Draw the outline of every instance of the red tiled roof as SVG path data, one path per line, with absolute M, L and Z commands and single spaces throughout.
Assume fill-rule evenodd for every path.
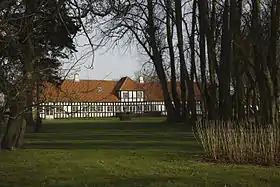
M 145 98 L 148 101 L 162 101 L 163 99 L 163 94 L 162 90 L 161 85 L 160 83 L 152 82 L 148 82 L 144 84 Z M 196 83 L 194 83 L 194 87 L 195 97 L 196 100 L 200 100 L 200 94 L 199 89 Z M 168 82 L 168 90 L 171 98 L 172 100 L 171 83 L 172 82 Z M 180 99 L 181 95 L 180 89 L 180 85 L 178 82 L 177 84 L 177 90 L 178 96 Z
M 115 88 L 114 89 L 115 93 L 116 92 L 119 90 L 120 90 L 120 89 L 124 83 L 126 78 L 127 77 L 122 77 L 116 84 Z
M 123 91 L 128 90 L 144 90 L 143 87 L 143 85 L 133 80 L 128 77 L 125 77 L 121 79 L 122 81 L 122 83 L 119 89 L 119 90 Z
M 143 90 L 144 92 L 145 101 L 163 101 L 163 96 L 161 87 L 160 83 L 150 82 L 143 83 L 139 83 L 127 77 L 123 77 L 118 81 L 96 80 L 81 80 L 78 82 L 71 80 L 64 80 L 60 88 L 56 88 L 54 85 L 47 84 L 44 90 L 41 98 L 46 101 L 57 102 L 116 102 L 120 100 L 117 96 L 117 92 L 121 90 Z M 198 85 L 194 84 L 195 90 L 196 99 L 199 99 L 200 97 L 199 91 L 197 86 Z M 180 88 L 178 83 L 177 90 L 180 97 Z M 171 82 L 168 85 L 170 93 L 171 91 Z
M 48 84 L 46 88 L 45 88 L 43 92 L 42 99 L 44 99 L 48 101 L 59 102 L 113 102 L 118 101 L 117 97 L 113 92 L 116 85 L 116 81 L 96 80 L 81 80 L 78 82 L 76 82 L 72 80 L 64 80 L 60 88 L 56 88 L 55 86 Z M 99 90 L 99 88 L 101 89 L 103 90 Z

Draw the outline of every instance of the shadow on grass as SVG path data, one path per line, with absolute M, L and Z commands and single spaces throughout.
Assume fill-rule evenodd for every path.
M 182 187 L 189 186 L 213 186 L 211 185 L 218 186 L 232 186 L 230 185 L 226 185 L 221 182 L 213 181 L 208 181 L 202 180 L 198 177 L 196 181 L 187 177 L 182 177 L 160 176 L 147 176 L 128 178 L 122 177 L 124 178 L 119 178 L 112 176 L 110 181 L 90 182 L 85 182 L 81 185 L 85 186 L 108 187 L 157 187 L 161 186 L 165 187 L 182 186 Z M 67 186 L 66 183 L 65 186 Z
M 50 123 L 44 124 L 42 125 L 43 129 L 43 132 L 59 132 L 72 131 L 72 132 L 76 130 L 80 131 L 81 130 L 88 130 L 93 131 L 91 130 L 105 129 L 109 129 L 113 130 L 115 129 L 134 130 L 149 130 L 153 129 L 158 130 L 164 129 L 169 130 L 192 130 L 189 126 L 181 124 L 171 124 L 164 122 L 109 122 L 99 122 L 85 121 L 81 122 L 65 123 L 59 123 L 59 121 L 56 123 Z
M 30 142 L 26 144 L 25 148 L 40 149 L 165 149 L 170 151 L 175 150 L 182 150 L 195 151 L 199 149 L 199 146 L 194 144 L 184 144 L 168 143 L 156 142 L 152 143 L 148 142 L 139 142 L 141 143 L 135 142 L 96 142 L 92 141 L 94 142 L 81 142 L 77 143 L 65 142 L 41 142 L 43 143 L 35 142 Z
M 192 132 L 182 125 L 169 125 L 165 123 L 133 123 L 103 123 L 59 124 L 45 124 L 41 133 L 28 133 L 25 148 L 40 149 L 166 149 L 167 151 L 186 150 L 193 152 L 199 149 L 199 148 L 192 134 Z

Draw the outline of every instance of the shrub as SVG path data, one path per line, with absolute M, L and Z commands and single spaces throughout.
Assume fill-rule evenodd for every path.
M 130 112 L 122 112 L 124 113 L 119 113 L 118 116 L 121 122 L 122 121 L 129 121 L 133 119 L 134 115 L 134 113 Z
M 268 165 L 270 166 L 279 164 L 280 156 L 280 130 L 278 125 L 258 125 L 254 123 L 246 121 L 238 122 L 209 121 L 209 122 L 200 121 L 195 125 L 194 132 L 197 139 L 204 149 L 206 158 L 210 159 L 214 161 L 218 161 L 242 164 L 255 164 Z
M 161 117 L 162 116 L 162 112 L 158 111 L 149 111 L 145 112 L 137 114 L 137 117 Z

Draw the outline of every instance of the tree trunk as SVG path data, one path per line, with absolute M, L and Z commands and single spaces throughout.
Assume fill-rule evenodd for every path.
M 14 102 L 11 104 L 10 111 L 11 111 L 10 114 L 9 120 L 6 129 L 6 131 L 1 143 L 1 147 L 2 149 L 6 149 L 13 150 L 22 146 L 23 144 L 23 138 L 25 131 L 26 127 L 26 123 L 24 118 L 22 114 L 22 109 L 23 109 L 18 102 Z
M 217 61 L 216 46 L 215 39 L 216 19 L 216 0 L 212 0 L 211 20 L 210 24 L 209 22 L 205 23 L 209 26 L 206 34 L 207 40 L 208 62 L 210 82 L 209 89 L 208 105 L 209 117 L 207 117 L 211 120 L 215 120 L 218 118 L 217 93 L 217 85 L 215 80 Z M 206 1 L 204 1 L 204 3 L 205 11 L 207 13 L 209 8 Z
M 207 90 L 206 71 L 206 42 L 205 37 L 206 37 L 205 18 L 205 13 L 203 8 L 202 1 L 197 0 L 199 12 L 198 20 L 199 24 L 199 44 L 200 56 L 199 54 L 200 60 L 200 82 L 201 82 L 199 87 L 201 95 L 201 102 L 202 118 L 205 119 L 207 118 L 208 114 L 207 106 L 206 102 Z
M 277 60 L 277 45 L 279 40 L 279 36 L 278 35 L 279 30 L 280 4 L 280 0 L 272 0 L 271 11 L 270 35 L 270 43 L 268 53 L 268 63 L 269 71 L 267 71 L 268 87 L 269 90 L 271 95 L 270 104 L 271 110 L 271 114 L 270 119 L 271 117 L 271 123 L 278 123 L 279 119 L 278 102 L 279 82 L 279 75 L 280 77 L 279 70 L 279 63 Z
M 152 59 L 154 63 L 156 71 L 161 83 L 164 98 L 166 110 L 167 110 L 167 119 L 168 121 L 172 121 L 176 120 L 175 115 L 174 117 L 175 110 L 170 97 L 168 90 L 166 75 L 163 67 L 162 58 L 160 51 L 158 49 L 156 35 L 156 28 L 154 24 L 154 7 L 153 2 L 152 0 L 148 0 L 147 2 L 148 14 L 148 33 L 150 38 L 149 39 L 152 50 L 153 55 Z
M 260 16 L 260 1 L 258 0 L 259 1 L 252 0 L 252 28 L 251 32 L 253 40 L 253 44 L 254 60 L 256 64 L 256 76 L 258 84 L 260 96 L 260 104 L 261 102 L 260 110 L 262 118 L 262 121 L 266 123 L 274 123 L 275 104 L 273 96 L 273 91 L 274 93 L 273 86 L 273 82 L 271 77 L 271 73 L 269 69 L 269 65 L 272 57 L 271 53 L 268 55 L 266 54 L 262 44 L 264 43 L 262 39 L 261 31 Z M 271 46 L 270 44 L 269 49 Z M 267 58 L 263 57 L 266 56 Z
M 42 122 L 40 116 L 40 103 L 39 98 L 40 92 L 40 88 L 38 80 L 37 79 L 36 86 L 36 103 L 37 101 L 36 106 L 36 121 L 35 132 L 39 132 L 39 131 L 41 127 Z
M 21 121 L 19 122 L 21 123 L 20 126 L 17 138 L 15 147 L 18 148 L 22 148 L 24 144 L 24 137 L 26 130 L 27 124 L 25 118 L 22 117 Z
M 34 80 L 34 75 L 35 73 L 34 68 L 35 54 L 33 42 L 31 36 L 32 31 L 33 33 L 33 22 L 32 17 L 27 17 L 26 20 L 25 34 L 26 38 L 26 42 L 25 42 L 23 47 L 24 55 L 24 67 L 23 65 L 25 77 L 26 93 L 26 102 L 25 115 L 24 113 L 27 123 L 27 125 L 30 126 L 35 127 L 35 123 L 33 119 L 33 94 L 35 81 Z M 26 3 L 26 15 L 30 15 L 34 13 L 36 8 L 36 1 L 32 1 L 26 0 L 25 5 Z
M 208 117 L 209 120 L 216 120 L 218 116 L 217 115 L 217 87 L 215 79 L 215 75 L 216 73 L 215 69 L 217 64 L 216 55 L 215 33 L 216 25 L 216 0 L 212 0 L 211 22 L 209 22 L 208 14 L 209 10 L 208 6 L 207 1 L 198 1 L 199 16 L 200 24 L 200 28 L 201 26 L 204 32 L 205 30 L 205 34 L 207 42 L 208 61 L 209 75 L 209 86 L 206 84 L 208 84 L 206 81 L 205 98 L 207 107 Z M 205 58 L 206 60 L 206 55 Z
M 166 0 L 166 14 L 167 14 L 166 18 L 167 24 L 166 22 L 167 38 L 168 46 L 170 59 L 171 75 L 171 85 L 172 95 L 175 107 L 175 111 L 176 117 L 180 118 L 181 105 L 177 90 L 176 70 L 175 67 L 175 59 L 173 41 L 173 31 L 170 17 L 172 16 L 172 12 L 171 7 L 172 5 L 170 0 Z
M 191 111 L 192 115 L 191 117 L 191 121 L 194 122 L 197 120 L 196 102 L 196 98 L 194 89 L 194 85 L 196 74 L 196 65 L 195 60 L 196 62 L 195 53 L 195 38 L 196 20 L 196 14 L 197 4 L 196 0 L 193 1 L 192 14 L 192 24 L 190 40 L 191 58 L 191 72 L 190 81 L 188 85 L 188 103 L 191 104 Z
M 230 73 L 231 65 L 231 57 L 230 59 L 231 51 L 231 33 L 229 27 L 229 4 L 228 0 L 225 0 L 224 5 L 222 29 L 221 48 L 221 55 L 220 60 L 221 60 L 220 64 L 218 77 L 219 79 L 219 103 L 220 115 L 221 119 L 226 120 L 226 121 L 231 119 L 232 113 L 231 109 L 232 109 L 231 103 L 230 88 L 230 79 L 231 71 Z
M 260 55 L 261 51 L 258 43 L 259 43 L 260 36 L 259 31 L 260 33 L 259 18 L 260 7 L 259 1 L 252 0 L 252 18 L 251 22 L 252 28 L 251 33 L 253 42 L 252 40 L 254 60 L 254 62 L 256 65 L 256 77 L 258 85 L 258 87 L 260 95 L 260 109 L 261 115 L 263 119 L 261 120 L 265 121 L 266 118 L 267 120 L 267 111 L 268 109 L 265 102 L 264 101 L 264 96 L 263 91 L 265 88 L 265 86 L 263 82 L 264 81 L 264 77 L 262 73 L 262 63 L 264 63 L 260 59 L 262 55 Z
M 274 60 L 275 64 L 272 73 L 273 77 L 274 89 L 275 89 L 274 91 L 276 106 L 276 111 L 275 115 L 276 123 L 280 123 L 280 70 L 279 51 L 279 30 L 280 12 L 280 0 L 277 0 L 276 5 L 276 10 L 275 15 L 276 13 L 275 20 L 275 24 L 273 30 L 275 38 L 274 48 L 275 62 Z
M 233 43 L 232 44 L 232 56 L 231 54 L 234 71 L 232 72 L 234 76 L 235 81 L 235 99 L 234 97 L 235 103 L 234 107 L 235 113 L 234 119 L 239 120 L 243 120 L 245 117 L 245 108 L 244 106 L 245 102 L 245 98 L 244 77 L 242 69 L 244 66 L 242 63 L 242 59 L 240 53 L 240 49 L 239 51 L 238 45 L 241 45 L 241 24 L 242 8 L 242 4 L 243 0 L 231 0 L 231 21 L 232 39 Z
M 26 93 L 27 97 L 27 105 L 25 115 L 27 125 L 34 128 L 35 126 L 35 122 L 33 118 L 33 107 L 32 109 L 33 101 L 33 87 L 29 88 L 28 87 Z
M 189 112 L 186 107 L 186 100 L 187 102 L 186 95 L 186 84 L 190 83 L 189 82 L 189 74 L 188 74 L 185 60 L 184 49 L 183 32 L 182 25 L 183 21 L 182 20 L 182 15 L 181 0 L 175 0 L 175 8 L 176 20 L 175 20 L 177 31 L 178 48 L 179 52 L 180 66 L 180 80 L 181 92 L 182 110 L 182 114 L 183 120 L 188 120 L 189 122 Z M 190 89 L 190 87 L 188 84 L 188 88 Z

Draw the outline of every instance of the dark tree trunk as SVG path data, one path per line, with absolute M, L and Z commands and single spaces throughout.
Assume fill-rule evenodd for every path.
M 231 101 L 230 90 L 231 60 L 230 56 L 231 54 L 231 32 L 229 28 L 229 4 L 228 0 L 225 0 L 224 4 L 223 19 L 223 23 L 221 43 L 221 55 L 220 60 L 221 60 L 220 64 L 218 77 L 219 79 L 219 103 L 220 115 L 221 119 L 226 120 L 230 120 L 232 115 L 232 113 L 231 108 L 232 110 Z
M 32 114 L 33 99 L 34 77 L 34 70 L 33 66 L 35 58 L 35 54 L 34 47 L 32 39 L 33 27 L 33 20 L 31 15 L 35 12 L 37 2 L 27 0 L 24 2 L 26 7 L 25 14 L 27 15 L 24 24 L 27 26 L 23 28 L 22 33 L 25 38 L 25 42 L 21 44 L 22 56 L 23 63 L 24 83 L 25 89 L 23 95 L 16 93 L 16 95 L 10 103 L 10 114 L 8 123 L 5 134 L 2 140 L 1 145 L 2 149 L 10 149 L 10 150 L 21 147 L 23 144 L 23 140 L 26 128 L 26 124 L 34 126 L 34 122 Z
M 195 59 L 196 61 L 195 54 L 195 38 L 196 20 L 196 14 L 197 4 L 196 0 L 193 1 L 192 16 L 192 23 L 190 40 L 191 58 L 191 73 L 190 80 L 188 86 L 188 103 L 191 104 L 191 111 L 192 115 L 191 117 L 191 121 L 194 122 L 197 120 L 196 103 L 195 93 L 194 89 L 194 85 L 196 74 L 196 66 Z
M 40 100 L 39 102 L 40 89 L 38 81 L 36 83 L 36 103 L 37 101 L 36 106 L 36 123 L 35 130 L 33 131 L 38 132 L 39 132 L 39 131 L 41 127 L 42 122 L 40 116 Z
M 211 120 L 215 120 L 218 118 L 217 93 L 217 85 L 215 79 L 217 62 L 216 45 L 215 40 L 216 20 L 216 0 L 212 0 L 212 6 L 210 23 L 209 23 L 208 19 L 204 19 L 207 20 L 206 24 L 209 25 L 207 31 L 206 35 L 207 39 L 208 62 L 209 72 L 209 80 L 210 78 L 209 87 L 209 91 L 208 100 L 207 98 L 208 103 L 207 104 L 209 113 L 208 114 L 208 118 Z M 204 9 L 207 14 L 205 16 L 209 15 L 208 14 L 209 9 L 208 5 L 206 1 L 204 1 L 203 6 L 204 4 Z
M 279 39 L 279 30 L 280 4 L 280 0 L 272 0 L 271 11 L 270 33 L 270 37 L 268 53 L 268 66 L 267 77 L 268 83 L 267 87 L 270 94 L 270 103 L 269 103 L 271 110 L 270 119 L 271 123 L 277 123 L 279 120 L 279 111 L 277 110 L 278 106 L 277 105 L 279 88 L 278 90 L 279 84 L 279 67 L 278 62 L 276 57 L 277 55 L 277 46 Z
M 167 119 L 168 121 L 172 121 L 177 120 L 174 114 L 175 114 L 175 110 L 170 96 L 168 90 L 167 80 L 162 61 L 162 57 L 157 45 L 156 30 L 156 28 L 154 24 L 154 7 L 153 2 L 152 0 L 148 0 L 147 2 L 148 14 L 148 33 L 150 38 L 149 39 L 152 50 L 153 55 L 152 59 L 154 63 L 157 74 L 160 80 L 160 81 L 162 88 L 164 98 L 166 110 L 167 110 Z
M 184 51 L 183 31 L 182 24 L 183 24 L 182 15 L 181 0 L 176 0 L 175 3 L 175 12 L 176 22 L 175 20 L 177 31 L 177 35 L 178 45 L 180 64 L 180 82 L 181 92 L 182 110 L 182 114 L 183 120 L 188 120 L 189 122 L 189 111 L 187 110 L 186 103 L 187 99 L 186 98 L 186 84 L 189 84 L 189 75 L 187 71 L 186 66 Z M 189 85 L 188 86 L 190 89 Z
M 215 34 L 216 24 L 216 0 L 212 0 L 211 22 L 210 22 L 208 17 L 209 9 L 207 2 L 208 1 L 198 1 L 198 4 L 200 25 L 205 33 L 205 35 L 207 42 L 208 61 L 209 73 L 209 83 L 205 82 L 206 86 L 205 91 L 205 98 L 208 115 L 208 119 L 210 120 L 214 120 L 218 118 L 217 111 L 217 87 L 215 79 L 216 72 L 215 69 L 217 65 L 216 54 Z M 203 68 L 203 69 L 206 68 L 206 64 Z M 206 60 L 206 55 L 205 57 L 205 62 Z
M 207 118 L 208 114 L 206 98 L 207 94 L 207 90 L 206 71 L 206 63 L 207 65 L 206 58 L 206 38 L 205 40 L 206 34 L 205 15 L 204 8 L 201 1 L 197 0 L 199 12 L 198 20 L 199 24 L 199 47 L 200 53 L 199 58 L 200 56 L 200 80 L 201 82 L 199 87 L 201 94 L 201 102 L 202 118 L 205 119 Z
M 241 24 L 242 8 L 242 4 L 243 0 L 231 0 L 231 21 L 232 39 L 232 53 L 231 58 L 232 56 L 233 69 L 234 69 L 232 73 L 233 73 L 235 80 L 235 95 L 234 100 L 235 104 L 233 108 L 234 108 L 235 114 L 234 118 L 237 120 L 243 120 L 245 117 L 245 109 L 244 105 L 245 99 L 244 76 L 243 70 L 244 66 L 242 63 L 242 60 L 240 52 L 238 45 L 241 45 L 242 38 L 241 33 Z
M 6 131 L 1 143 L 1 147 L 2 149 L 6 149 L 13 150 L 22 146 L 23 144 L 23 140 L 26 127 L 26 123 L 24 118 L 22 114 L 22 109 L 23 109 L 19 103 L 17 101 L 16 103 L 12 103 L 10 109 L 10 115 L 8 123 L 6 129 Z
M 271 78 L 271 73 L 269 69 L 269 65 L 271 60 L 271 53 L 268 55 L 266 54 L 262 44 L 264 44 L 264 42 L 261 34 L 260 13 L 260 3 L 261 2 L 252 0 L 252 28 L 251 32 L 253 40 L 253 44 L 254 60 L 256 64 L 256 77 L 259 89 L 260 99 L 260 110 L 262 118 L 262 121 L 266 123 L 274 123 L 274 119 L 275 107 L 274 97 L 273 82 Z M 267 58 L 264 57 L 266 56 Z
M 24 33 L 26 37 L 26 41 L 23 45 L 24 57 L 24 67 L 23 65 L 24 70 L 23 71 L 25 75 L 26 96 L 26 101 L 25 116 L 28 127 L 29 126 L 35 127 L 35 123 L 33 119 L 33 98 L 33 93 L 35 86 L 34 76 L 35 72 L 34 68 L 35 52 L 33 43 L 31 35 L 33 30 L 33 22 L 32 17 L 27 16 L 25 21 L 27 26 L 25 28 Z M 38 0 L 32 1 L 27 0 L 25 1 L 26 7 L 26 15 L 30 15 L 34 13 L 36 9 L 36 1 Z
M 33 87 L 29 88 L 26 89 L 29 91 L 26 91 L 27 99 L 27 105 L 25 114 L 25 118 L 26 120 L 27 126 L 33 127 L 34 129 L 35 125 L 35 122 L 33 118 L 33 111 L 32 107 L 33 103 Z
M 170 58 L 171 76 L 171 88 L 173 100 L 174 101 L 176 118 L 178 117 L 178 120 L 180 117 L 181 105 L 177 90 L 176 70 L 175 67 L 175 58 L 173 42 L 173 31 L 171 21 L 172 20 L 171 18 L 173 11 L 172 13 L 171 5 L 172 7 L 171 2 L 170 0 L 166 0 L 166 7 L 167 21 L 166 25 L 167 33 L 167 38 L 169 53 Z
M 22 148 L 24 144 L 24 136 L 26 131 L 27 123 L 26 125 L 26 120 L 22 117 L 21 121 L 20 122 L 20 127 L 19 129 L 17 138 L 15 146 L 17 148 Z

